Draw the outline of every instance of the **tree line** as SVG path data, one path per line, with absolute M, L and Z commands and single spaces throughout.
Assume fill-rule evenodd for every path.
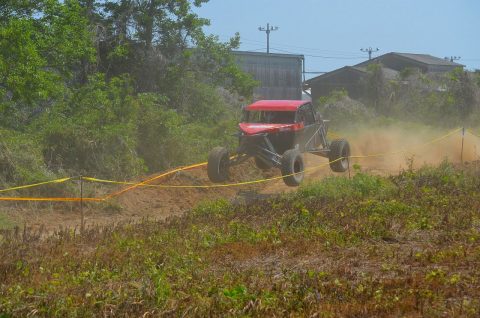
M 0 3 L 0 183 L 6 184 L 27 182 L 65 174 L 86 174 L 114 178 L 128 178 L 136 175 L 202 159 L 213 144 L 227 144 L 233 142 L 230 131 L 239 110 L 231 105 L 238 104 L 239 96 L 248 99 L 256 82 L 238 68 L 230 51 L 239 47 L 240 37 L 236 34 L 224 44 L 216 37 L 202 32 L 210 22 L 194 13 L 194 9 L 209 0 L 7 0 Z

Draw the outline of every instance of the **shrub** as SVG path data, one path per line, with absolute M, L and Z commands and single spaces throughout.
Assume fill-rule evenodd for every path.
M 128 78 L 115 78 L 107 82 L 99 75 L 90 79 L 89 83 L 73 93 L 64 101 L 55 105 L 51 112 L 45 113 L 35 125 L 42 129 L 43 156 L 48 168 L 54 171 L 64 170 L 73 174 L 90 174 L 99 175 L 104 177 L 125 178 L 137 175 L 144 171 L 143 161 L 136 154 L 136 120 L 138 104 L 135 98 L 131 96 L 131 87 Z
M 349 98 L 345 90 L 338 91 L 333 91 L 329 96 L 320 98 L 317 102 L 319 110 L 323 118 L 327 119 L 331 121 L 331 126 L 336 129 L 341 129 L 356 123 L 363 123 L 374 117 L 374 112 L 358 101 L 353 100 Z
M 394 188 L 392 183 L 381 177 L 358 172 L 350 179 L 343 177 L 327 177 L 321 181 L 303 185 L 299 188 L 298 193 L 299 197 L 325 198 L 329 199 L 350 198 L 362 198 L 368 196 L 383 197 L 391 193 Z
M 2 185 L 13 184 L 27 184 L 47 180 L 55 177 L 55 175 L 47 169 L 42 159 L 41 148 L 38 142 L 30 135 L 9 130 L 0 129 L 0 171 L 3 171 L 0 175 L 0 182 Z

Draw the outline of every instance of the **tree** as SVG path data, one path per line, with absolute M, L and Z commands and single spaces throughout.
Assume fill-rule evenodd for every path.
M 471 114 L 474 109 L 476 103 L 475 92 L 475 85 L 472 79 L 467 72 L 461 68 L 457 68 L 448 74 L 448 80 L 449 78 L 448 84 L 449 90 L 455 107 L 456 107 L 461 119 L 465 119 Z
M 21 109 L 27 105 L 36 106 L 43 101 L 48 101 L 57 96 L 60 92 L 64 83 L 77 80 L 81 71 L 82 61 L 93 62 L 94 58 L 94 49 L 91 44 L 91 35 L 88 29 L 88 22 L 84 15 L 84 11 L 76 0 L 69 0 L 61 2 L 53 0 L 44 3 L 34 10 L 24 6 L 22 2 L 15 7 L 10 8 L 8 19 L 0 25 L 0 86 L 3 90 L 2 100 L 16 102 Z
M 380 113 L 385 113 L 387 109 L 384 109 L 384 104 L 386 92 L 386 83 L 381 64 L 377 63 L 373 63 L 367 66 L 367 71 L 368 75 L 365 83 L 367 100 L 372 104 L 374 109 Z
M 142 173 L 146 167 L 154 170 L 202 159 L 213 144 L 228 144 L 236 139 L 231 136 L 236 126 L 230 122 L 236 114 L 232 105 L 238 93 L 248 98 L 257 82 L 239 69 L 231 53 L 239 44 L 239 34 L 224 44 L 215 36 L 206 36 L 201 29 L 210 22 L 198 16 L 192 11 L 192 7 L 201 5 L 208 0 L 4 0 L 0 4 L 0 131 L 13 135 L 6 147 L 12 153 L 0 159 L 0 165 L 9 168 L 0 173 L 0 180 L 11 182 L 22 180 L 28 175 L 41 177 L 50 174 L 68 174 L 90 173 L 113 178 L 125 178 Z M 35 151 L 24 155 L 22 147 L 11 147 L 12 143 L 30 138 Z
M 1 99 L 5 102 L 9 101 L 18 103 L 21 105 L 30 105 L 38 101 L 47 99 L 50 96 L 54 95 L 56 90 L 56 84 L 61 80 L 57 72 L 48 71 L 47 67 L 49 66 L 47 58 L 42 52 L 44 48 L 43 42 L 40 38 L 33 21 L 22 18 L 13 18 L 0 29 L 0 85 L 2 94 Z
M 7 24 L 10 19 L 14 18 L 30 18 L 41 13 L 43 8 L 45 4 L 45 0 L 3 0 L 0 4 L 0 15 L 2 18 L 0 21 L 1 25 Z
M 108 76 L 115 76 L 127 72 L 132 74 L 136 81 L 139 92 L 149 92 L 158 90 L 161 82 L 165 80 L 166 66 L 181 62 L 183 52 L 194 42 L 197 36 L 203 34 L 202 27 L 208 24 L 208 20 L 200 18 L 191 11 L 191 2 L 187 0 L 141 0 L 135 1 L 127 0 L 111 1 L 105 3 L 103 7 L 107 32 L 104 47 L 106 52 L 102 55 L 101 66 Z M 194 6 L 199 6 L 208 0 L 193 1 Z M 122 60 L 122 66 L 118 67 L 119 58 Z

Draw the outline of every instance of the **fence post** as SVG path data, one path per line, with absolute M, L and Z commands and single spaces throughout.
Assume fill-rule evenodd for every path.
M 462 136 L 461 151 L 461 163 L 463 166 L 463 157 L 464 145 L 465 129 L 466 128 L 462 127 Z
M 83 177 L 81 174 L 80 179 L 80 205 L 81 221 L 80 230 L 80 234 L 83 235 L 84 231 L 84 219 L 83 202 Z
M 347 159 L 348 171 L 349 179 L 351 179 L 350 163 L 350 156 L 348 156 Z

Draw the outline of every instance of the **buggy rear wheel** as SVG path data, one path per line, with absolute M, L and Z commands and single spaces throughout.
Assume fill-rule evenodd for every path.
M 227 149 L 223 147 L 214 147 L 208 156 L 207 173 L 210 181 L 215 182 L 222 182 L 228 180 L 229 174 L 229 170 L 230 162 L 229 153 Z
M 331 142 L 330 146 L 329 159 L 331 170 L 335 172 L 344 172 L 348 169 L 349 165 L 350 147 L 348 141 L 344 139 L 336 139 Z
M 283 177 L 284 183 L 288 186 L 298 186 L 303 181 L 304 175 L 304 164 L 302 154 L 296 149 L 291 149 L 286 151 L 283 155 L 281 159 L 281 172 Z

